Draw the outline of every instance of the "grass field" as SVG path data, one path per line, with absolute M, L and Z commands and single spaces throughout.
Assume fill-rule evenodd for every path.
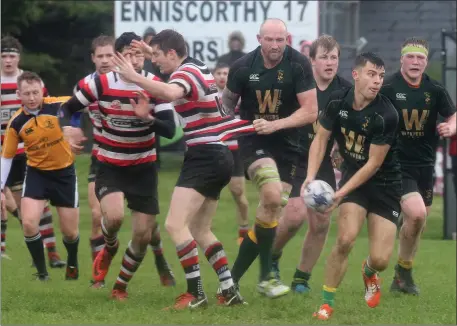
M 311 318 L 312 313 L 320 304 L 325 260 L 334 241 L 336 228 L 333 223 L 327 245 L 313 273 L 311 284 L 313 290 L 309 296 L 291 295 L 275 300 L 260 297 L 255 290 L 259 264 L 255 263 L 241 283 L 242 294 L 248 302 L 248 306 L 228 308 L 216 306 L 214 296 L 218 283 L 215 274 L 200 250 L 200 258 L 205 291 L 210 299 L 210 306 L 204 311 L 165 312 L 160 309 L 172 303 L 174 298 L 186 289 L 185 279 L 173 246 L 163 227 L 164 250 L 177 278 L 177 288 L 165 288 L 160 285 L 153 261 L 153 253 L 149 252 L 129 286 L 129 300 L 122 303 L 110 301 L 109 294 L 119 271 L 121 258 L 130 237 L 129 214 L 119 235 L 121 248 L 113 263 L 107 278 L 107 288 L 98 290 L 89 288 L 91 262 L 88 236 L 90 231 L 90 215 L 87 201 L 86 180 L 89 161 L 87 156 L 78 157 L 77 167 L 80 183 L 81 211 L 80 236 L 80 279 L 75 282 L 64 281 L 64 270 L 50 270 L 52 280 L 47 283 L 35 282 L 32 276 L 36 269 L 30 267 L 31 260 L 24 242 L 20 227 L 15 218 L 10 218 L 7 236 L 7 251 L 12 260 L 2 261 L 2 286 L 1 290 L 2 325 L 11 324 L 309 324 L 319 323 Z M 364 290 L 360 272 L 361 261 L 367 256 L 367 239 L 365 230 L 361 234 L 351 255 L 349 268 L 343 283 L 336 294 L 336 311 L 329 323 L 336 324 L 456 324 L 456 242 L 441 240 L 442 228 L 442 199 L 436 196 L 433 209 L 415 264 L 415 278 L 422 291 L 421 297 L 394 296 L 388 292 L 393 273 L 394 257 L 388 270 L 382 274 L 384 294 L 380 307 L 373 309 L 368 308 L 363 299 Z M 228 191 L 224 190 L 214 225 L 214 232 L 223 243 L 232 265 L 237 254 L 237 229 L 234 204 Z M 163 224 L 171 193 L 177 177 L 179 158 L 168 156 L 164 160 L 160 174 L 159 185 L 161 213 L 158 220 Z M 290 283 L 300 251 L 305 228 L 286 247 L 282 261 L 281 270 L 284 281 Z M 248 197 L 253 215 L 257 200 L 255 189 L 248 184 Z M 58 240 L 58 248 L 62 256 L 66 256 L 60 232 L 56 232 Z M 58 231 L 57 218 L 54 214 L 55 227 Z

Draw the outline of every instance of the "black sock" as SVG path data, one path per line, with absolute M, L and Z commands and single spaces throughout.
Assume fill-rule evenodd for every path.
M 282 251 L 279 251 L 281 252 L 275 253 L 273 251 L 272 256 L 272 261 L 275 262 L 279 262 L 279 261 L 282 256 Z
M 257 243 L 252 240 L 251 237 L 254 231 L 249 231 L 247 235 L 244 238 L 240 246 L 238 255 L 233 266 L 231 270 L 232 277 L 235 283 L 238 283 L 241 278 L 249 268 L 253 262 L 254 262 L 258 255 L 258 248 Z
M 26 236 L 25 237 L 25 241 L 26 243 L 33 260 L 35 266 L 39 274 L 47 274 L 46 264 L 44 252 L 43 243 L 40 232 L 35 235 L 30 237 Z
M 76 239 L 72 240 L 69 240 L 65 238 L 64 237 L 63 242 L 66 248 L 68 255 L 67 262 L 67 266 L 72 267 L 78 267 L 78 252 L 79 238 L 79 234 Z
M 262 226 L 256 222 L 255 227 L 255 233 L 257 238 L 260 263 L 260 281 L 268 280 L 270 278 L 270 274 L 272 266 L 272 254 L 271 252 L 276 232 L 276 226 L 272 227 L 266 227 Z
M 311 276 L 311 274 L 307 272 L 304 272 L 298 269 L 296 269 L 296 270 L 293 277 L 294 279 L 298 279 L 303 280 L 307 283 L 309 280 Z

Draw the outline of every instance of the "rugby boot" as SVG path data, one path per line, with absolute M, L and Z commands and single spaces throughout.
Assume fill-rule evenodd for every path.
M 218 288 L 216 296 L 218 305 L 232 306 L 235 305 L 247 305 L 247 302 L 245 302 L 241 295 L 239 291 L 238 285 L 234 285 L 227 290 L 223 290 L 220 288 Z
M 186 292 L 177 297 L 177 298 L 174 305 L 169 307 L 164 308 L 164 310 L 175 310 L 194 309 L 206 307 L 208 304 L 208 300 L 205 294 L 195 297 L 193 294 Z
M 60 259 L 60 257 L 58 253 L 56 252 L 48 252 L 49 266 L 52 268 L 62 268 L 66 266 L 66 262 Z
M 105 288 L 105 281 L 99 281 L 99 282 L 92 280 L 90 280 L 90 286 L 88 287 L 96 289 Z
M 128 294 L 126 290 L 118 289 L 113 289 L 111 293 L 111 298 L 118 301 L 124 301 L 128 298 Z
M 366 262 L 364 262 L 362 266 L 362 274 L 365 287 L 365 297 L 364 297 L 367 304 L 370 308 L 374 308 L 379 305 L 381 297 L 381 292 L 380 281 L 378 273 L 373 274 L 370 278 L 365 274 L 364 269 Z
M 159 275 L 161 284 L 166 287 L 175 286 L 176 284 L 175 278 L 173 273 L 167 262 L 164 258 L 157 258 L 155 262 L 156 267 Z
M 282 283 L 281 281 L 275 278 L 271 278 L 271 279 L 263 281 L 262 281 L 257 285 L 257 289 L 259 293 L 264 295 L 270 298 L 277 298 L 285 295 L 289 293 L 290 292 L 290 288 Z
M 393 280 L 390 289 L 391 292 L 398 292 L 413 295 L 420 295 L 420 290 L 416 285 L 413 279 L 412 274 L 412 269 L 405 269 L 397 264 L 395 267 L 395 272 Z
M 46 273 L 36 273 L 32 275 L 35 276 L 37 281 L 38 280 L 44 282 L 49 281 L 50 279 L 48 274 Z
M 313 318 L 315 318 L 319 320 L 328 320 L 331 316 L 333 313 L 333 309 L 330 305 L 326 304 L 322 304 L 324 305 L 321 305 L 318 311 L 313 313 Z
M 311 290 L 311 289 L 308 283 L 305 279 L 298 278 L 294 278 L 291 284 L 291 290 L 296 293 L 304 294 L 308 294 Z
M 65 279 L 68 280 L 77 280 L 79 277 L 79 271 L 77 267 L 72 266 L 68 266 L 66 269 Z

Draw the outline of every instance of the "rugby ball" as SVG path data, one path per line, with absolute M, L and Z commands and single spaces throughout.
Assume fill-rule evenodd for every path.
M 324 181 L 320 180 L 314 180 L 306 186 L 304 192 L 303 199 L 307 207 L 308 207 L 315 211 L 322 213 L 333 204 L 333 199 L 335 191 L 329 184 Z

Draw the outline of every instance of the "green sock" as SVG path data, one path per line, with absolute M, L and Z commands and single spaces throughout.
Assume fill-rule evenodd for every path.
M 364 265 L 364 274 L 368 277 L 370 277 L 374 275 L 377 271 L 368 266 L 368 261 L 366 261 Z
M 294 280 L 297 279 L 304 280 L 306 284 L 308 282 L 311 276 L 311 274 L 307 272 L 304 272 L 298 269 L 297 268 L 293 276 Z
M 244 238 L 240 246 L 238 255 L 231 270 L 231 274 L 234 282 L 238 283 L 241 278 L 249 268 L 253 262 L 254 262 L 258 255 L 258 247 L 256 243 L 251 239 L 249 235 L 244 237 Z
M 331 288 L 324 285 L 323 290 L 323 298 L 324 304 L 328 304 L 331 307 L 333 307 L 334 303 L 334 298 L 336 290 L 336 288 Z
M 257 239 L 260 264 L 260 281 L 268 280 L 271 276 L 270 272 L 272 267 L 272 255 L 271 251 L 273 244 L 276 232 L 276 227 L 264 227 L 256 223 L 255 226 L 255 232 Z

